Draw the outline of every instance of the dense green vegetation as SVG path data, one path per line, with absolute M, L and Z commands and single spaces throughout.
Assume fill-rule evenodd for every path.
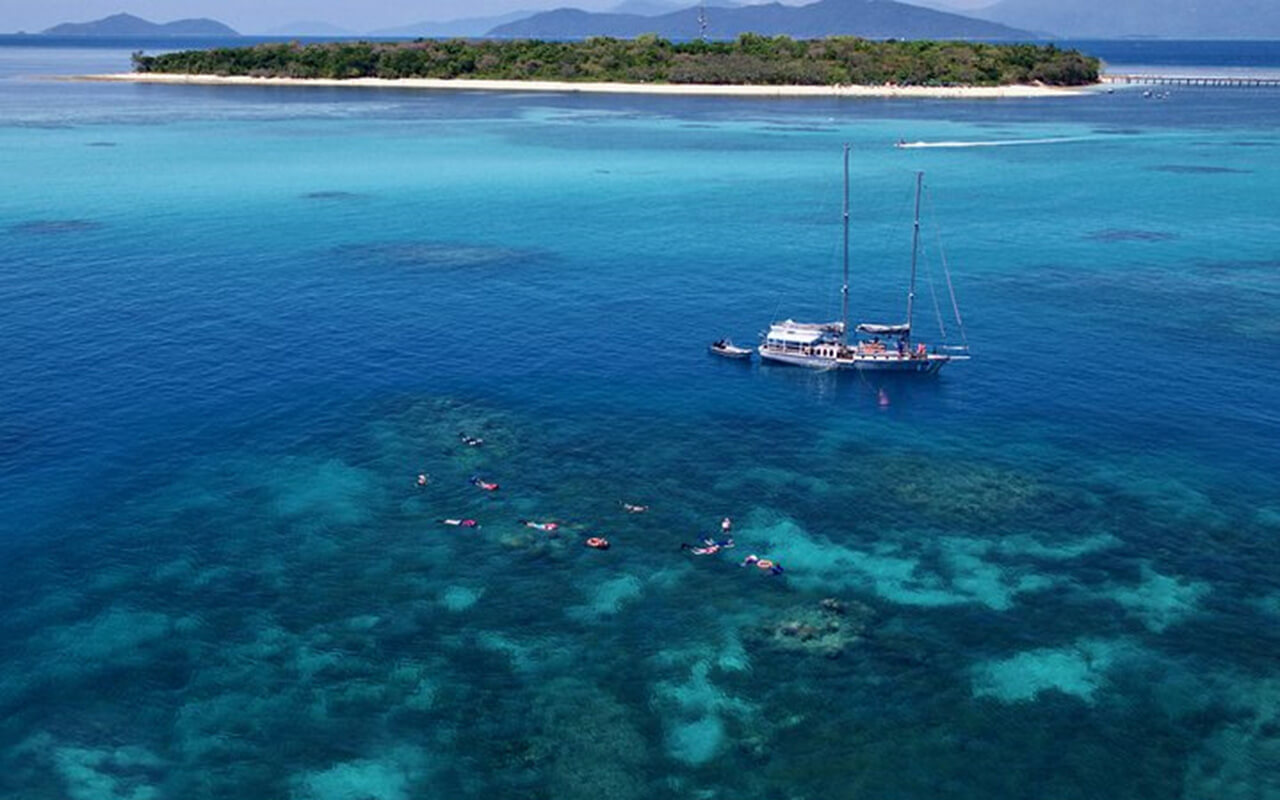
M 1001 85 L 1038 82 L 1050 85 L 1080 85 L 1098 81 L 1099 60 L 1049 45 L 975 43 L 958 41 L 874 41 L 851 37 L 805 40 L 744 34 L 733 41 L 673 43 L 648 34 L 634 39 L 592 38 L 584 41 L 494 40 L 420 40 L 404 43 L 347 42 L 303 45 L 295 43 L 176 52 L 157 56 L 134 55 L 135 70 L 145 72 L 304 78 L 425 78 L 792 85 L 875 84 L 924 85 Z

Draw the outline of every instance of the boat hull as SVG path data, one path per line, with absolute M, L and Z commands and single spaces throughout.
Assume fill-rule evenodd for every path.
M 915 374 L 932 374 L 937 372 L 946 364 L 953 360 L 953 356 L 932 354 L 922 357 L 900 356 L 893 353 L 875 356 L 830 357 L 799 353 L 778 352 L 761 346 L 758 350 L 762 360 L 814 369 L 829 370 L 853 370 L 861 372 L 885 372 Z
M 737 360 L 749 360 L 752 356 L 754 352 L 751 348 L 743 348 L 733 347 L 729 348 L 717 347 L 713 345 L 708 347 L 708 351 L 712 354 L 723 358 Z

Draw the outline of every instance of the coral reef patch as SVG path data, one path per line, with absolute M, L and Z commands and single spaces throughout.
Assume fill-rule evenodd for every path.
M 830 596 L 815 603 L 802 604 L 786 610 L 774 620 L 748 631 L 744 637 L 746 643 L 782 651 L 839 659 L 848 649 L 863 641 L 875 612 L 868 606 L 856 601 L 843 601 Z

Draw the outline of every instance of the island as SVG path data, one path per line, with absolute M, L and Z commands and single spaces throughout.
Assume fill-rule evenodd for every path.
M 185 19 L 159 24 L 128 14 L 123 13 L 84 23 L 63 23 L 44 30 L 42 35 L 88 37 L 239 37 L 239 33 L 223 23 L 209 19 Z
M 630 39 L 595 37 L 581 41 L 424 39 L 407 42 L 272 43 L 247 47 L 181 51 L 152 56 L 134 53 L 132 76 L 98 76 L 111 79 L 201 82 L 279 82 L 416 85 L 431 88 L 523 88 L 563 91 L 633 91 L 702 94 L 858 94 L 958 96 L 970 89 L 973 96 L 1009 96 L 1097 84 L 1101 62 L 1074 50 L 1034 44 L 999 44 L 959 41 L 878 41 L 846 36 L 807 40 L 744 34 L 734 40 L 674 42 L 649 34 Z

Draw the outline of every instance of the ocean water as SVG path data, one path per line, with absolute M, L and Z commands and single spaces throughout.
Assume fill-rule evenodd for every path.
M 786 101 L 105 85 L 48 80 L 47 75 L 124 69 L 129 49 L 0 47 L 0 322 L 0 554 L 0 795 L 21 799 L 267 798 L 330 800 L 434 798 L 1280 798 L 1280 411 L 1280 92 L 1266 89 L 1130 91 L 1025 101 Z M 936 342 L 935 298 L 955 342 L 942 264 L 949 266 L 973 359 L 926 380 L 877 379 L 714 360 L 704 346 L 725 334 L 747 343 L 775 317 L 830 318 L 838 312 L 841 143 L 853 143 L 853 304 L 857 318 L 893 322 L 903 314 L 914 171 L 927 173 L 920 336 Z M 733 517 L 736 548 L 696 557 L 678 547 L 715 534 L 722 516 Z M 785 566 L 779 577 L 739 564 L 750 553 Z M 560 521 L 553 535 L 523 527 L 519 519 Z M 470 485 L 471 475 L 501 483 L 493 494 Z M 945 146 L 896 150 L 898 138 Z

